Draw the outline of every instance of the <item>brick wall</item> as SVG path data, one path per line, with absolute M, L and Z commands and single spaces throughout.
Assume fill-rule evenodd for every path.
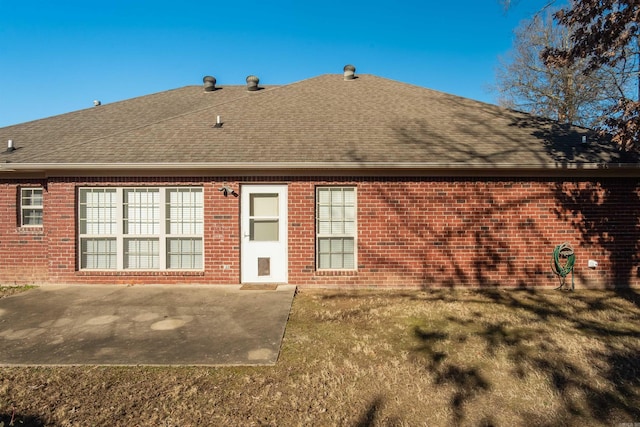
M 636 180 L 603 180 L 596 182 L 571 182 L 536 179 L 520 180 L 498 179 L 436 179 L 420 180 L 396 179 L 391 181 L 367 180 L 343 183 L 358 185 L 358 273 L 354 274 L 315 273 L 308 258 L 299 261 L 299 254 L 290 260 L 290 282 L 315 286 L 372 286 L 395 287 L 470 286 L 557 286 L 557 279 L 551 272 L 552 251 L 556 245 L 566 242 L 572 243 L 576 253 L 575 279 L 578 286 L 636 285 L 640 283 L 637 272 L 640 235 L 640 195 Z M 313 230 L 304 218 L 312 216 L 313 209 L 311 201 L 293 211 L 302 213 L 293 221 L 305 224 L 309 231 L 291 235 L 292 245 L 299 245 L 303 253 L 309 249 L 309 244 L 301 245 L 301 240 Z M 310 192 L 313 187 L 310 183 L 294 183 L 289 191 L 299 197 Z M 588 259 L 598 261 L 598 267 L 592 270 L 587 267 Z
M 239 199 L 232 197 L 224 198 L 217 189 L 224 183 L 238 189 L 238 182 L 222 178 L 218 183 L 208 178 L 172 179 L 88 179 L 67 178 L 49 180 L 44 191 L 44 213 L 43 228 L 35 230 L 18 227 L 18 187 L 26 183 L 14 182 L 5 182 L 0 189 L 0 210 L 1 214 L 0 247 L 2 258 L 0 262 L 0 284 L 49 283 L 96 283 L 113 284 L 174 283 L 239 283 L 240 265 L 239 256 Z M 77 187 L 82 186 L 170 186 L 174 185 L 198 185 L 204 187 L 205 215 L 204 240 L 204 271 L 190 272 L 147 271 L 105 272 L 78 271 L 77 235 Z
M 21 285 L 48 281 L 48 257 L 46 237 L 43 227 L 20 227 L 18 196 L 21 187 L 42 187 L 45 182 L 37 180 L 13 180 L 0 182 L 0 284 L 7 285 Z
M 301 286 L 382 287 L 481 286 L 557 286 L 557 280 L 550 272 L 551 254 L 554 246 L 567 241 L 576 249 L 575 277 L 577 286 L 638 285 L 640 194 L 637 180 L 607 179 L 588 182 L 536 179 L 356 179 L 307 177 L 293 180 L 280 178 L 256 179 L 251 182 L 289 182 L 289 283 Z M 224 197 L 217 189 L 225 183 L 236 189 L 247 180 L 230 177 L 195 177 L 187 179 L 162 178 L 146 179 L 51 179 L 47 182 L 33 181 L 5 181 L 0 184 L 0 283 L 191 283 L 236 284 L 240 282 L 240 198 Z M 76 189 L 80 185 L 152 186 L 175 185 L 203 185 L 205 202 L 204 272 L 78 272 L 77 258 Z M 358 209 L 358 271 L 318 272 L 315 267 L 315 185 L 353 185 L 357 187 Z M 42 185 L 46 187 L 44 194 L 44 225 L 39 231 L 17 227 L 17 196 L 20 185 Z M 589 258 L 600 263 L 596 269 L 586 268 Z

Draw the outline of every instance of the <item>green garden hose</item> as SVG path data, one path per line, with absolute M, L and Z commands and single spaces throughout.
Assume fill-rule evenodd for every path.
M 572 277 L 571 290 L 575 289 L 573 269 L 575 262 L 575 254 L 573 248 L 569 243 L 565 242 L 555 247 L 553 252 L 552 271 L 559 277 L 560 285 L 557 289 L 561 289 L 565 284 L 566 277 L 570 272 Z

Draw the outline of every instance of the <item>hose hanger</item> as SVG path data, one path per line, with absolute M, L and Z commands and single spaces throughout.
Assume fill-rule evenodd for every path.
M 552 262 L 551 264 L 553 273 L 559 277 L 560 286 L 556 288 L 556 290 L 565 288 L 572 291 L 575 289 L 573 268 L 575 263 L 575 255 L 573 247 L 568 242 L 564 242 L 554 248 Z M 566 278 L 569 273 L 571 273 L 572 280 L 571 281 L 571 287 L 570 289 L 566 283 Z

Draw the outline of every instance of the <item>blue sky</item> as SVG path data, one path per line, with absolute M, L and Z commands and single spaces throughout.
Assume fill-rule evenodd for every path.
M 0 0 L 0 127 L 91 107 L 94 99 L 107 103 L 188 85 L 200 85 L 204 75 L 215 75 L 219 84 L 244 84 L 246 75 L 258 75 L 262 84 L 285 84 L 327 73 L 341 73 L 345 64 L 355 64 L 358 73 L 372 74 L 487 102 L 495 103 L 495 96 L 486 89 L 493 83 L 497 58 L 510 50 L 513 31 L 520 21 L 536 12 L 548 0 L 522 0 L 506 12 L 498 0 L 433 0 L 385 2 L 377 1 L 281 1 L 261 2 L 249 0 L 220 2 L 148 0 L 107 0 L 99 2 L 88 0 Z

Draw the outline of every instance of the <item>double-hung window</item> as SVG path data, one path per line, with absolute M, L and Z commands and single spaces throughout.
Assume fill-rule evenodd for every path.
M 43 223 L 43 188 L 20 188 L 20 226 L 27 227 L 41 227 Z
M 356 194 L 355 187 L 316 187 L 316 264 L 318 269 L 356 269 Z
M 158 187 L 110 188 L 79 188 L 79 263 L 81 269 L 132 270 L 199 270 L 203 268 L 203 189 L 199 187 L 162 188 Z

